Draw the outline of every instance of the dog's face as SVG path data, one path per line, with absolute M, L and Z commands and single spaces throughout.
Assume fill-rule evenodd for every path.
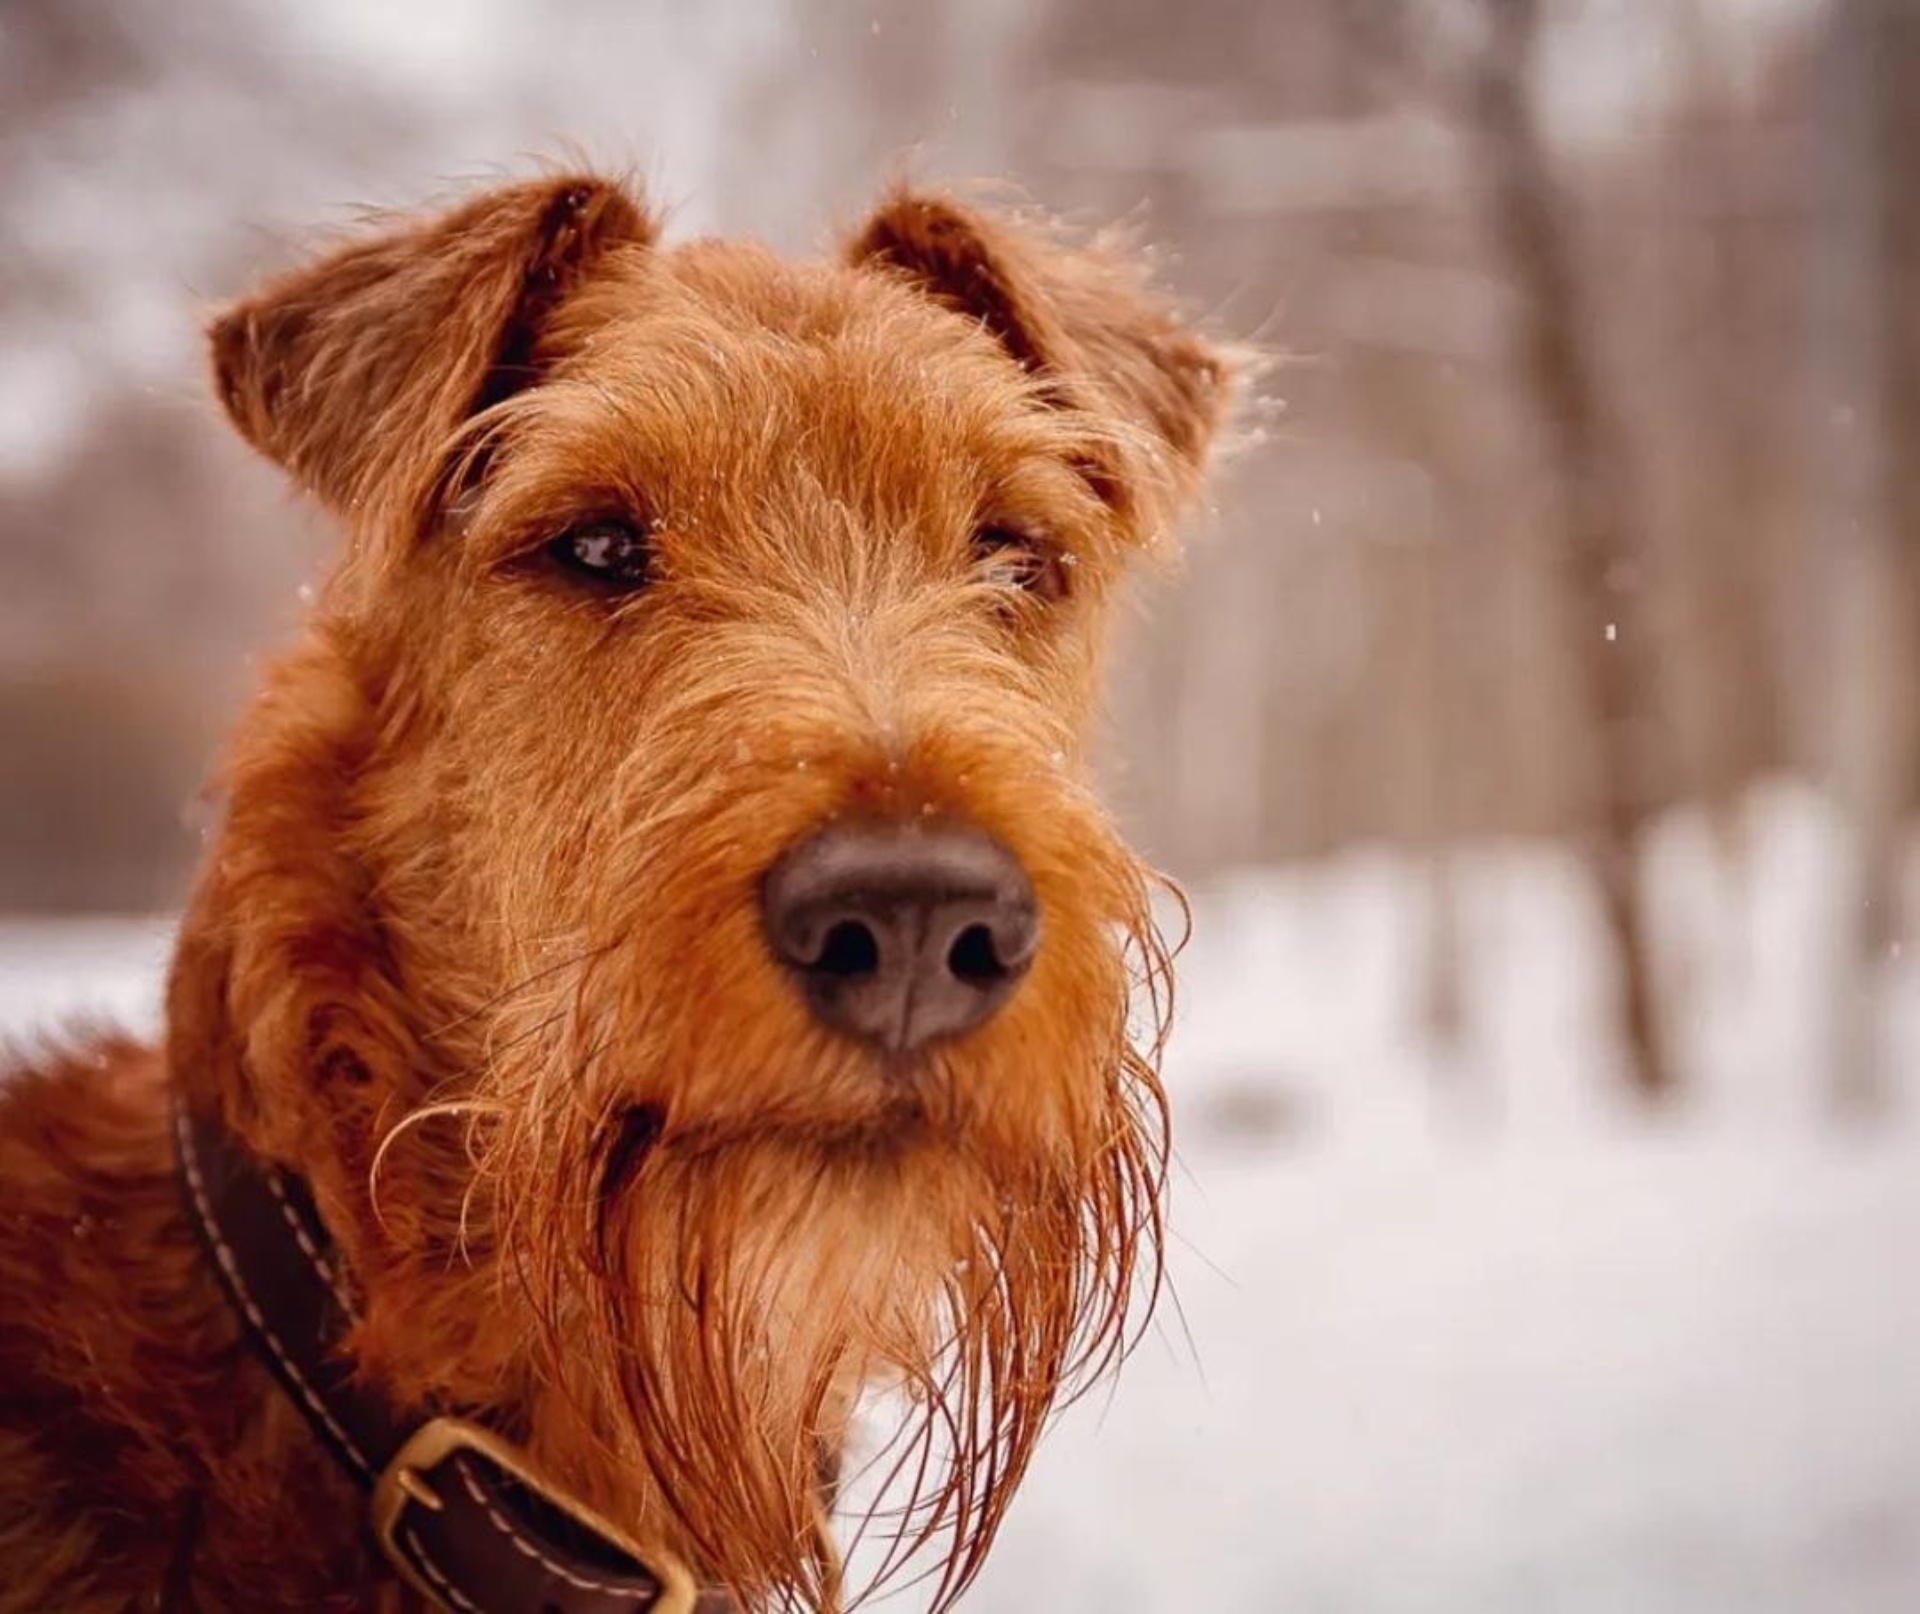
M 254 774 L 279 807 L 300 796 L 285 776 L 323 724 L 335 778 L 315 840 L 329 871 L 322 940 L 283 913 L 271 947 L 306 959 L 312 992 L 262 998 L 305 1067 L 285 1080 L 353 1179 L 378 1178 L 360 1265 L 400 1294 L 385 1321 L 370 1277 L 368 1350 L 400 1355 L 433 1309 L 405 1286 L 451 1253 L 500 1274 L 499 1371 L 552 1379 L 592 1415 L 611 1454 L 650 1467 L 677 1534 L 747 1596 L 833 1598 L 816 1475 L 862 1381 L 901 1379 L 925 1415 L 904 1460 L 933 1456 L 907 1536 L 947 1536 L 947 1590 L 971 1577 L 1057 1392 L 1123 1340 L 1156 1234 L 1165 1155 L 1159 1095 L 1130 991 L 1165 984 L 1147 880 L 1090 792 L 1082 761 L 1104 621 L 1122 575 L 1192 493 L 1220 405 L 1221 365 L 1109 265 L 936 200 L 893 196 L 833 264 L 788 265 L 755 247 L 706 242 L 667 251 L 621 192 L 589 181 L 520 186 L 340 254 L 242 304 L 215 328 L 217 378 L 241 431 L 347 518 L 352 544 L 304 651 L 243 736 L 222 868 L 274 815 L 242 800 Z M 225 1016 L 246 1020 L 243 953 L 224 914 Z M 183 947 L 175 1014 L 200 1025 L 193 948 Z M 290 1105 L 249 1070 L 244 1110 Z M 252 1023 L 232 1028 L 259 1065 L 274 1040 Z

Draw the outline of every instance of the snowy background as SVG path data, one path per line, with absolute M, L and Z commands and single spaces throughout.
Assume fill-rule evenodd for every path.
M 1768 876 L 1731 916 L 1703 889 L 1667 909 L 1662 940 L 1702 972 L 1700 1007 L 1688 1025 L 1700 1080 L 1683 1113 L 1653 1121 L 1610 1094 L 1605 993 L 1595 994 L 1596 922 L 1577 867 L 1532 847 L 1489 844 L 1468 858 L 1464 894 L 1474 981 L 1457 1048 L 1439 1058 L 1423 1019 L 1419 938 L 1430 889 L 1420 869 L 1389 853 L 1358 852 L 1300 872 L 1223 876 L 1198 893 L 1199 930 L 1183 969 L 1183 1026 L 1168 1063 L 1180 1141 L 1171 1304 L 1112 1392 L 1073 1408 L 1044 1447 L 971 1608 L 1145 1614 L 1202 1608 L 1258 1614 L 1911 1614 L 1920 1587 L 1920 1127 L 1834 1119 L 1807 1073 L 1821 1013 L 1807 938 L 1825 930 L 1840 830 L 1816 797 L 1778 786 L 1755 801 Z M 167 924 L 89 920 L 0 926 L 0 1031 L 17 1032 L 70 1011 L 151 1026 Z M 1895 967 L 1885 999 L 1904 1065 L 1920 1050 L 1920 977 Z M 1688 860 L 1699 825 L 1663 824 L 1658 854 Z
M 1189 559 L 1120 656 L 1106 773 L 1133 835 L 1193 888 L 1197 922 L 1168 1069 L 1179 1142 L 1172 1303 L 1113 1391 L 1071 1411 L 1045 1447 L 971 1607 L 990 1613 L 1909 1614 L 1920 1607 L 1920 859 L 1920 105 L 1920 7 L 1907 0 L 688 0 L 328 0 L 7 0 L 0 39 L 0 1037 L 25 1039 L 72 1016 L 152 1030 L 166 947 L 207 816 L 196 786 L 265 649 L 286 635 L 330 539 L 218 424 L 199 375 L 205 312 L 368 204 L 399 207 L 556 152 L 634 169 L 670 212 L 672 234 L 751 229 L 786 250 L 817 250 L 895 173 L 997 177 L 1080 220 L 1132 219 L 1165 244 L 1164 275 L 1218 329 L 1264 341 L 1283 358 Z

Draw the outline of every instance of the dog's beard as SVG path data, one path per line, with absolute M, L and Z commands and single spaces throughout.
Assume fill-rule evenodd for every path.
M 875 1580 L 887 1580 L 909 1560 L 931 1559 L 937 1607 L 952 1602 L 976 1576 L 1050 1412 L 1130 1346 L 1157 1290 L 1167 1128 L 1154 1057 L 1126 1037 L 1126 976 L 1115 954 L 1108 1035 L 1046 1051 L 1047 1069 L 989 1072 L 1071 1094 L 1031 1129 L 1003 1110 L 990 1125 L 948 1099 L 971 1072 L 957 1054 L 931 1064 L 918 1098 L 891 1103 L 865 1128 L 807 1126 L 792 1119 L 701 1121 L 634 1104 L 630 1094 L 496 1113 L 482 1173 L 514 1195 L 494 1200 L 497 1249 L 539 1318 L 536 1375 L 572 1398 L 617 1462 L 642 1464 L 701 1563 L 752 1607 L 842 1608 L 846 1594 L 829 1531 L 828 1483 L 858 1392 L 876 1383 L 898 1388 L 908 1420 L 883 1452 L 877 1486 L 890 1544 Z M 1167 960 L 1145 918 L 1135 929 L 1160 1010 Z

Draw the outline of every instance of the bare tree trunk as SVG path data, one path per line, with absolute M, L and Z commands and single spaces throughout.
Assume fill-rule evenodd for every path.
M 1554 495 L 1564 536 L 1563 571 L 1570 608 L 1570 649 L 1595 734 L 1599 802 L 1587 850 L 1618 965 L 1624 1038 L 1634 1087 L 1650 1101 L 1668 1095 L 1675 1084 L 1659 1024 L 1648 922 L 1638 885 L 1642 776 L 1639 738 L 1654 713 L 1648 650 L 1622 613 L 1627 598 L 1616 585 L 1637 561 L 1634 531 L 1622 491 L 1626 454 L 1604 408 L 1588 315 L 1574 271 L 1572 250 L 1528 93 L 1529 68 L 1539 20 L 1538 0 L 1482 0 L 1487 36 L 1469 78 L 1469 102 L 1487 179 L 1491 229 L 1520 295 L 1520 361 L 1555 465 Z
M 1815 596 L 1824 607 L 1830 701 L 1823 712 L 1823 772 L 1850 821 L 1854 841 L 1839 882 L 1826 989 L 1834 1017 L 1829 1094 L 1841 1111 L 1869 1115 L 1886 1107 L 1890 1074 L 1881 1035 L 1879 978 L 1897 934 L 1900 840 L 1916 771 L 1914 575 L 1912 500 L 1901 508 L 1903 429 L 1915 428 L 1911 383 L 1903 390 L 1898 301 L 1888 294 L 1904 215 L 1890 179 L 1913 161 L 1895 147 L 1916 129 L 1909 88 L 1897 80 L 1902 41 L 1914 42 L 1903 0 L 1845 0 L 1832 14 L 1817 60 L 1812 245 L 1815 548 L 1809 564 L 1825 585 Z
M 1878 154 L 1874 169 L 1880 207 L 1882 362 L 1881 466 L 1885 475 L 1885 539 L 1896 574 L 1898 598 L 1894 624 L 1898 639 L 1888 676 L 1897 681 L 1891 740 L 1898 771 L 1890 795 L 1887 829 L 1879 863 L 1882 950 L 1873 957 L 1877 971 L 1914 940 L 1915 914 L 1905 900 L 1903 864 L 1911 842 L 1913 815 L 1920 802 L 1920 461 L 1915 451 L 1920 442 L 1920 196 L 1916 196 L 1915 171 L 1920 162 L 1920 98 L 1914 90 L 1920 67 L 1920 14 L 1909 0 L 1876 0 L 1874 105 Z M 1891 1052 L 1882 1036 L 1874 1044 L 1878 1058 L 1867 1090 L 1857 1095 L 1867 1113 L 1886 1111 L 1900 1100 Z

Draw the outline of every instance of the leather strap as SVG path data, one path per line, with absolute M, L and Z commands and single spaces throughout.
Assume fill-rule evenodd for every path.
M 383 1551 L 405 1578 L 442 1608 L 471 1614 L 730 1614 L 736 1607 L 724 1590 L 695 1587 L 683 1567 L 668 1554 L 641 1551 L 588 1509 L 538 1478 L 515 1449 L 475 1422 L 431 1412 L 418 1420 L 402 1415 L 372 1386 L 359 1380 L 341 1342 L 356 1317 L 354 1300 L 308 1193 L 298 1179 L 253 1158 L 236 1140 L 180 1105 L 174 1111 L 178 1154 L 189 1211 L 229 1299 L 274 1375 L 345 1470 L 370 1496 L 370 1526 Z

